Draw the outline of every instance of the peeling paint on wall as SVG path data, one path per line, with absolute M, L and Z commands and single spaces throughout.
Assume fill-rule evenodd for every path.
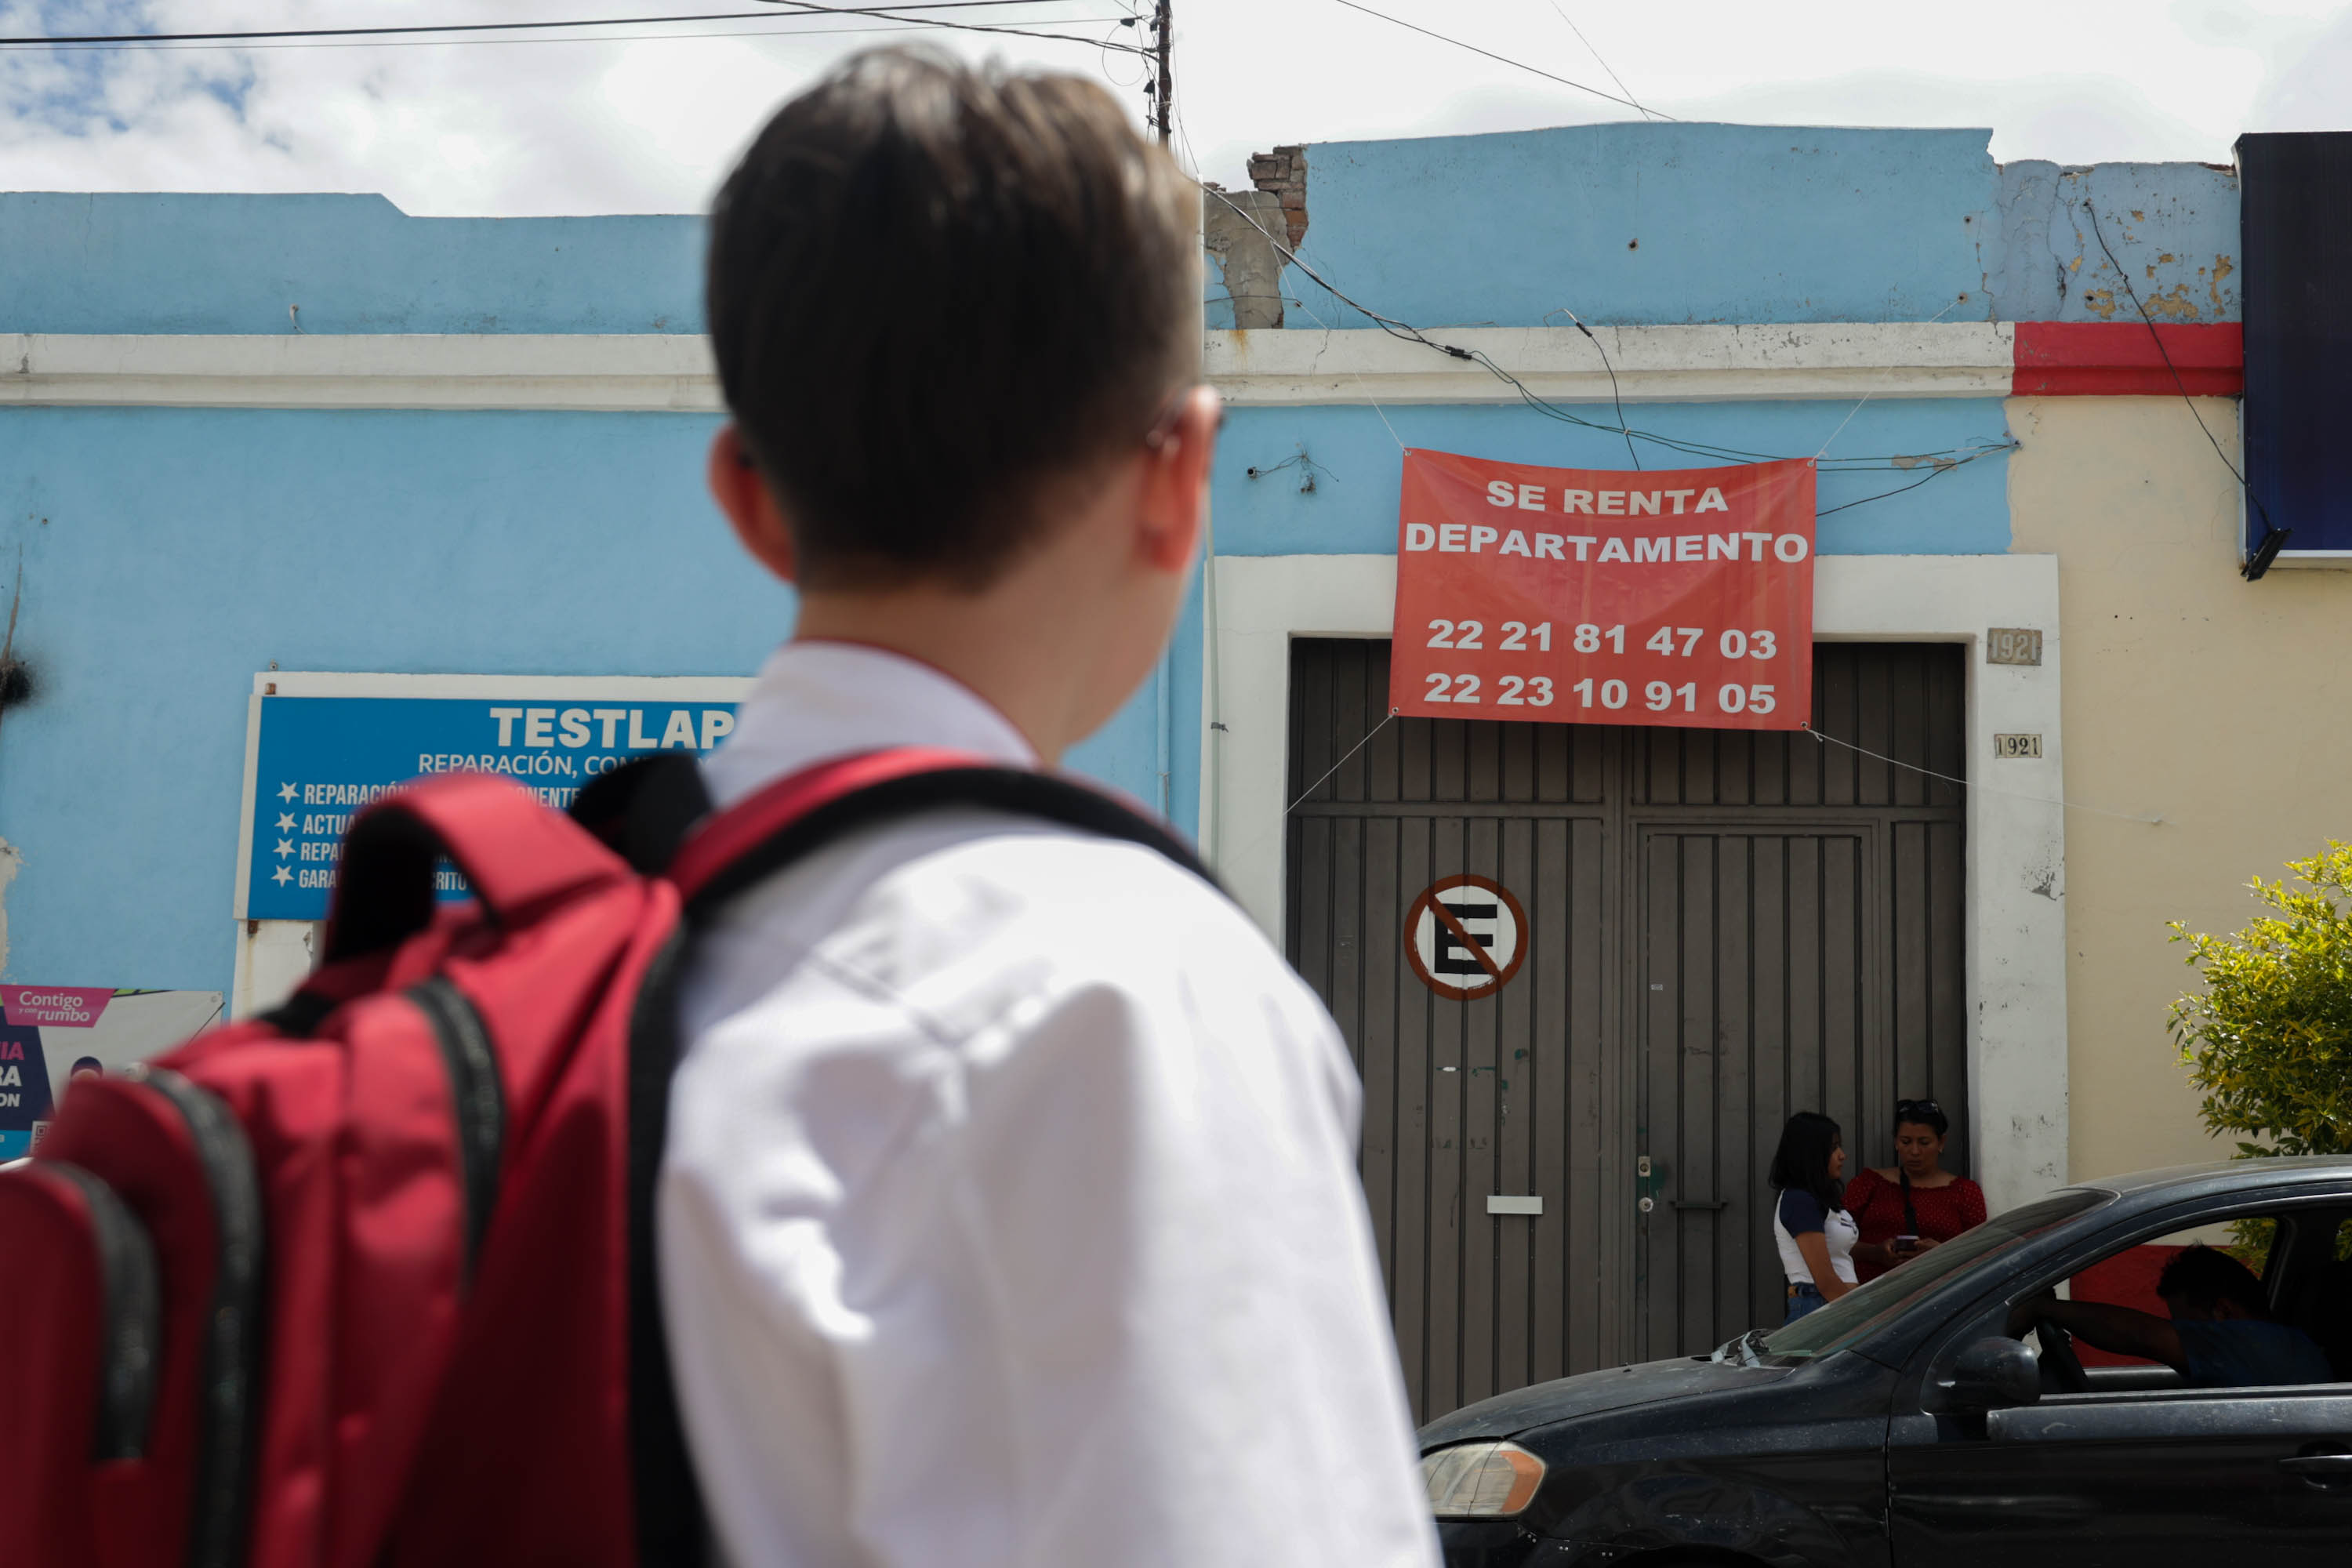
M 2137 319 L 2126 278 L 2156 320 L 2189 323 L 2237 321 L 2241 315 L 2238 291 L 2230 281 L 2237 269 L 2239 200 L 2235 172 L 2208 165 L 2118 163 L 2064 167 L 2044 161 L 2021 161 L 2002 166 L 1998 255 L 1989 257 L 1985 279 L 1999 320 L 2087 321 Z

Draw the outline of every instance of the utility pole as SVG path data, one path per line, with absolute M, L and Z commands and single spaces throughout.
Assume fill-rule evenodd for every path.
M 1171 53 L 1172 49 L 1171 0 L 1157 0 L 1153 25 L 1156 32 L 1157 85 L 1154 121 L 1160 142 L 1165 147 L 1171 142 L 1172 117 Z

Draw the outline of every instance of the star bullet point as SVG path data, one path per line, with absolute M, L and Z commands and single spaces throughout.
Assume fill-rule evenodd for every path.
M 289 857 L 294 854 L 294 846 L 289 840 L 280 839 L 277 841 L 275 853 L 282 857 Z
M 287 885 L 292 879 L 290 868 L 281 864 L 275 871 L 272 880 L 281 886 Z
M 289 814 L 280 814 L 277 821 L 278 830 L 281 832 L 291 832 L 296 826 L 297 818 Z
M 293 783 L 288 783 L 281 785 L 278 792 L 281 801 L 290 803 L 295 800 L 298 793 L 298 785 Z

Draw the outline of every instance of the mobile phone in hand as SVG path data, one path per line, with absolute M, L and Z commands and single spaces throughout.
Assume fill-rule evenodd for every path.
M 1898 1235 L 1892 1238 L 1892 1249 L 1898 1253 L 1907 1253 L 1918 1250 L 1919 1237 L 1916 1235 Z

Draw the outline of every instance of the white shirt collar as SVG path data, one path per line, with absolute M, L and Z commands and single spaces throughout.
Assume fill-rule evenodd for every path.
M 704 777 L 718 806 L 730 805 L 775 780 L 833 758 L 895 746 L 925 745 L 971 752 L 1003 764 L 1034 768 L 1039 760 L 1026 739 L 1001 711 L 959 680 L 929 664 L 884 648 L 845 641 L 788 641 L 768 658 L 736 715 L 736 726 L 721 748 L 704 761 Z

